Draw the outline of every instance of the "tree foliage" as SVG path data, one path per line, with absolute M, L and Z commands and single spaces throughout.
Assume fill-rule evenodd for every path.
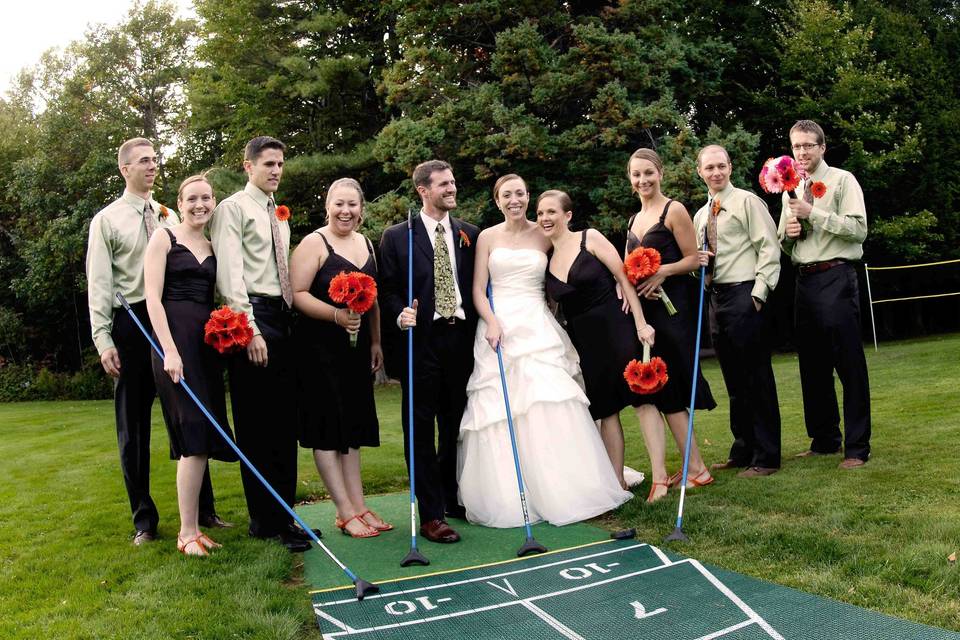
M 88 219 L 123 190 L 114 155 L 122 139 L 141 134 L 156 140 L 163 157 L 156 195 L 170 205 L 181 177 L 208 169 L 220 197 L 242 186 L 242 147 L 253 135 L 274 135 L 290 145 L 280 199 L 291 207 L 297 236 L 322 224 L 326 185 L 343 175 L 359 178 L 368 196 L 366 231 L 373 237 L 416 205 L 409 174 L 417 163 L 436 156 L 452 162 L 458 179 L 460 214 L 484 225 L 500 219 L 488 193 L 497 175 L 515 171 L 527 178 L 534 195 L 547 188 L 566 189 L 575 200 L 575 222 L 617 235 L 637 206 L 625 177 L 626 158 L 637 147 L 656 147 L 665 162 L 664 192 L 694 209 L 706 196 L 695 170 L 695 151 L 705 143 L 723 143 L 731 152 L 735 183 L 752 189 L 762 159 L 788 152 L 787 130 L 797 118 L 817 119 L 827 131 L 827 162 L 854 171 L 864 188 L 870 225 L 866 252 L 872 265 L 960 255 L 960 152 L 955 133 L 960 127 L 960 35 L 956 0 L 783 0 L 707 3 L 690 0 L 438 0 L 434 2 L 339 0 L 196 0 L 197 22 L 180 18 L 169 0 L 138 0 L 116 27 L 96 26 L 62 51 L 51 51 L 19 76 L 0 103 L 0 358 L 43 360 L 52 367 L 77 367 L 89 342 L 83 267 Z

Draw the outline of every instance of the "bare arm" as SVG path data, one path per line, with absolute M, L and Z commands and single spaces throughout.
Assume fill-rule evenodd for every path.
M 646 344 L 653 344 L 654 334 L 653 328 L 646 323 L 638 295 L 624 272 L 623 263 L 613 245 L 601 233 L 591 228 L 587 233 L 587 249 L 600 260 L 615 278 L 628 303 L 635 322 L 636 329 L 639 337 Z
M 649 298 L 659 298 L 658 290 L 668 276 L 690 273 L 699 267 L 700 261 L 693 222 L 684 206 L 677 202 L 671 204 L 666 218 L 665 225 L 673 234 L 683 255 L 682 259 L 676 262 L 662 265 L 654 275 L 641 282 L 637 289 L 638 295 Z
M 171 241 L 166 232 L 159 231 L 154 233 L 149 242 L 144 256 L 144 286 L 147 309 L 153 329 L 164 353 L 164 370 L 176 384 L 183 376 L 182 360 L 169 328 L 167 316 L 162 302 L 167 256 L 171 248 Z
M 349 331 L 359 329 L 360 317 L 351 318 L 349 313 L 313 296 L 309 290 L 314 278 L 327 259 L 328 253 L 322 239 L 316 234 L 312 233 L 303 239 L 291 255 L 290 270 L 291 286 L 294 292 L 294 307 L 301 313 L 314 319 L 333 322 Z
M 488 269 L 490 252 L 492 243 L 490 230 L 484 230 L 479 235 L 477 241 L 472 292 L 474 305 L 481 319 L 486 323 L 487 327 L 485 336 L 492 349 L 496 349 L 502 337 L 500 326 L 487 298 L 487 288 L 489 281 L 489 273 Z

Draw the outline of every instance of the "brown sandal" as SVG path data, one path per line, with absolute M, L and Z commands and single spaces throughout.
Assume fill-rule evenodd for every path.
M 646 501 L 648 503 L 653 503 L 665 497 L 669 491 L 670 486 L 668 482 L 660 482 L 652 481 L 651 488 Z M 664 495 L 657 498 L 653 497 L 655 493 L 658 486 L 666 487 L 667 491 Z
M 184 540 L 178 535 L 177 540 L 177 549 L 182 555 L 199 557 L 208 556 L 209 554 L 207 549 L 201 541 L 202 534 L 195 537 Z M 187 550 L 190 545 L 195 545 L 199 552 L 199 553 L 188 552 Z

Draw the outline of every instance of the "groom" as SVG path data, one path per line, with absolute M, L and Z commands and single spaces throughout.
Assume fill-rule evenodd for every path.
M 413 344 L 415 405 L 413 430 L 414 446 L 413 470 L 421 523 L 420 534 L 433 542 L 450 543 L 459 541 L 459 535 L 445 520 L 446 516 L 464 518 L 464 509 L 458 504 L 456 470 L 459 427 L 466 402 L 466 385 L 473 367 L 472 348 L 477 321 L 471 293 L 474 261 L 474 247 L 479 231 L 477 227 L 451 216 L 450 212 L 456 208 L 456 183 L 450 165 L 444 161 L 430 160 L 417 166 L 413 173 L 413 183 L 422 202 L 421 212 L 413 221 L 413 269 L 414 299 L 412 308 L 407 306 L 408 227 L 405 221 L 385 230 L 381 240 L 381 301 L 383 317 L 404 331 L 415 327 Z M 407 376 L 402 374 L 403 396 L 402 416 L 407 464 L 410 460 Z M 398 348 L 396 352 L 406 372 L 406 348 Z M 435 447 L 435 420 L 439 445 Z

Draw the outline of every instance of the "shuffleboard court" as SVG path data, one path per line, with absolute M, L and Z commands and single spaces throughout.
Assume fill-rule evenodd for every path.
M 587 547 L 530 559 L 436 576 L 381 584 L 381 592 L 359 602 L 338 590 L 316 593 L 314 608 L 324 638 L 390 639 L 413 638 L 483 638 L 535 640 L 550 638 L 670 638 L 684 640 L 716 638 L 783 638 L 780 634 L 713 574 L 692 558 L 673 561 L 653 545 L 635 543 Z

